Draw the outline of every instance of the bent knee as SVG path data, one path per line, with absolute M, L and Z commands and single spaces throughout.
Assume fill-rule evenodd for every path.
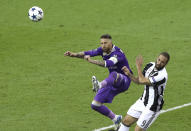
M 123 119 L 122 122 L 123 124 L 129 127 L 132 125 L 132 122 L 127 119 Z
M 122 123 L 129 127 L 137 121 L 137 118 L 135 118 L 129 115 L 125 115 L 127 116 L 122 120 Z
M 112 71 L 110 75 L 114 78 L 114 83 L 112 84 L 116 84 L 120 76 L 119 73 L 118 73 L 115 71 L 113 71 L 113 73 Z
M 118 73 L 115 71 L 114 71 L 109 74 L 116 79 Z
M 97 110 L 102 104 L 100 102 L 93 100 L 91 104 L 91 108 L 94 110 Z

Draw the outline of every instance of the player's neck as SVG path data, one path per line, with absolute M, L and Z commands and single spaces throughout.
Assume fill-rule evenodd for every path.
M 155 66 L 154 68 L 159 71 L 163 69 L 165 67 L 158 68 Z

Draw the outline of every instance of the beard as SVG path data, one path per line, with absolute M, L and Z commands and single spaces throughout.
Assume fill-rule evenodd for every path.
M 110 53 L 110 49 L 104 48 L 106 49 L 101 49 L 104 51 L 102 52 L 109 53 Z
M 164 66 L 160 66 L 159 63 L 158 65 L 156 61 L 155 63 L 155 68 L 158 70 L 160 70 L 164 68 Z

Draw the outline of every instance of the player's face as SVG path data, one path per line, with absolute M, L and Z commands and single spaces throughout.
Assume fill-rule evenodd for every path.
M 155 67 L 158 69 L 162 69 L 162 68 L 166 66 L 164 65 L 166 65 L 168 60 L 165 56 L 161 55 L 159 55 L 155 63 Z
M 102 50 L 105 52 L 108 52 L 106 53 L 110 52 L 111 48 L 112 50 L 112 40 L 108 39 L 101 39 L 100 41 Z

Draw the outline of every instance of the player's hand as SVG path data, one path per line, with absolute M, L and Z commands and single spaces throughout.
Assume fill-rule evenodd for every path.
M 90 61 L 91 60 L 90 55 L 85 55 L 84 58 L 85 60 Z
M 140 55 L 136 57 L 136 65 L 139 67 L 141 67 L 143 63 L 143 57 Z
M 69 51 L 68 51 L 63 54 L 66 56 L 75 57 L 74 53 L 73 53 Z
M 125 74 L 129 76 L 131 74 L 129 70 L 125 65 L 124 67 L 123 65 L 122 70 Z

